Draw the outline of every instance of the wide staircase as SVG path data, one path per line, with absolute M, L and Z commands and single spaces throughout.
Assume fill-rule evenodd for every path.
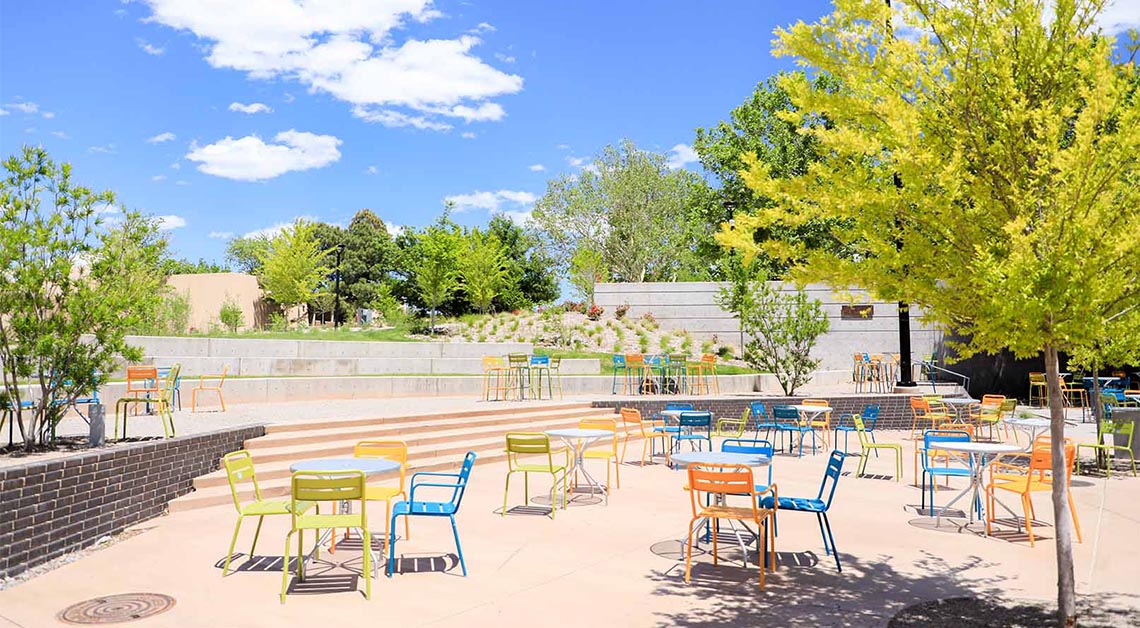
M 377 418 L 332 420 L 267 426 L 266 435 L 246 441 L 245 446 L 252 454 L 263 498 L 289 494 L 290 465 L 297 461 L 314 458 L 351 456 L 356 442 L 367 439 L 399 439 L 407 443 L 409 450 L 408 472 L 451 470 L 458 468 L 466 451 L 473 450 L 478 454 L 478 464 L 504 460 L 504 434 L 510 431 L 542 431 L 576 426 L 584 418 L 618 418 L 611 409 L 591 407 L 589 403 L 561 403 L 537 407 L 504 407 L 458 412 Z M 194 491 L 172 501 L 168 510 L 175 512 L 232 503 L 232 497 L 224 469 L 193 479 Z

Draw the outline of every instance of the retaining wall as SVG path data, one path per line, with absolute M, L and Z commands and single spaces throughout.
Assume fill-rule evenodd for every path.
M 119 532 L 131 525 L 162 514 L 171 499 L 190 492 L 193 478 L 217 469 L 222 455 L 242 448 L 245 441 L 265 434 L 264 425 L 242 427 L 163 440 L 141 442 L 105 450 L 96 450 L 43 462 L 0 468 L 0 577 L 13 576 L 65 553 L 88 547 L 101 537 Z

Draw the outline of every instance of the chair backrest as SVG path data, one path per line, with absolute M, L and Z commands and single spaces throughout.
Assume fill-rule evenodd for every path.
M 645 356 L 642 354 L 625 354 L 625 360 L 627 367 L 634 367 L 643 366 L 645 363 Z
M 1029 375 L 1029 380 L 1031 384 L 1046 384 L 1046 374 L 1042 372 L 1030 372 Z
M 761 401 L 752 401 L 749 405 L 749 410 L 754 420 L 758 423 L 770 421 L 767 411 L 763 402 Z
M 400 486 L 403 487 L 405 478 L 408 455 L 408 447 L 404 441 L 396 440 L 365 440 L 357 443 L 354 447 L 353 456 L 359 458 L 381 458 L 400 463 L 399 475 L 400 479 Z
M 467 451 L 457 478 L 458 480 L 456 488 L 453 494 L 451 502 L 457 512 L 461 503 L 467 487 L 472 469 L 477 456 L 474 451 Z
M 295 522 L 298 515 L 302 510 L 298 502 L 338 502 L 364 499 L 366 476 L 363 471 L 342 471 L 297 471 L 292 474 L 291 485 L 291 511 Z M 364 513 L 362 508 L 359 515 L 363 522 Z M 339 515 L 324 515 L 333 519 Z M 318 518 L 322 515 L 312 515 Z
M 833 450 L 830 456 L 820 488 L 817 498 L 825 502 L 824 511 L 829 510 L 836 489 L 846 455 L 838 450 Z
M 609 431 L 613 433 L 612 440 L 612 449 L 614 454 L 617 455 L 618 445 L 618 437 L 617 424 L 614 419 L 602 418 L 589 418 L 579 420 L 579 429 L 592 429 Z M 595 450 L 602 449 L 605 444 L 600 441 L 589 449 Z
M 550 362 L 549 356 L 541 355 L 531 355 L 529 362 L 531 366 L 549 366 Z
M 626 358 L 624 354 L 612 354 L 612 366 L 615 368 L 626 368 Z
M 929 412 L 929 405 L 927 400 L 922 397 L 911 397 L 909 400 L 911 410 L 915 417 L 920 417 Z
M 939 399 L 927 399 L 928 414 L 946 417 L 954 416 L 953 414 L 945 403 Z
M 872 443 L 866 433 L 866 428 L 863 420 L 860 415 L 853 415 L 851 418 L 858 434 L 860 444 L 865 448 Z
M 754 516 L 758 516 L 758 510 L 753 473 L 750 467 L 743 465 L 716 465 L 690 464 L 688 468 L 688 483 L 691 501 L 692 512 L 695 517 L 699 511 L 699 504 L 704 502 L 699 497 L 700 492 L 709 495 L 749 495 Z
M 808 398 L 803 400 L 801 405 L 820 407 L 830 407 L 830 403 L 826 399 Z M 830 412 L 827 413 L 829 416 Z
M 509 366 L 514 368 L 527 366 L 529 363 L 529 355 L 522 353 L 512 353 L 507 356 Z
M 986 406 L 1000 406 L 1007 398 L 1003 395 L 999 395 L 987 394 L 982 396 L 981 405 Z
M 925 431 L 923 435 L 923 440 L 925 453 L 922 457 L 922 465 L 925 470 L 930 470 L 931 458 L 937 450 L 937 443 L 958 442 L 970 442 L 972 439 L 971 434 L 967 431 L 959 429 L 931 429 Z
M 559 370 L 562 357 L 558 356 L 548 356 L 548 360 L 549 360 L 548 364 L 551 369 L 555 370 Z
M 665 406 L 665 410 L 669 410 L 690 411 L 694 410 L 694 406 L 692 403 L 672 402 L 667 402 Z
M 150 382 L 157 383 L 158 375 L 156 366 L 139 366 L 128 366 L 126 370 L 126 393 L 135 392 L 145 390 L 150 388 Z
M 738 453 L 762 455 L 772 457 L 774 453 L 774 449 L 772 443 L 767 440 L 739 439 L 725 439 L 721 444 L 721 451 L 728 453 Z
M 162 387 L 162 398 L 168 403 L 172 403 L 180 375 L 181 363 L 175 363 L 167 370 Z
M 778 424 L 792 424 L 797 423 L 800 419 L 799 411 L 794 407 L 786 405 L 775 405 L 772 410 L 774 421 Z
M 709 353 L 703 353 L 700 360 L 705 366 L 715 366 L 717 362 L 717 355 Z
M 220 373 L 220 380 L 218 384 L 218 388 L 221 388 L 224 384 L 224 382 L 228 374 L 228 371 L 230 367 L 228 363 L 224 365 L 221 375 Z
M 642 416 L 639 410 L 632 408 L 628 408 L 622 407 L 619 411 L 623 424 L 627 425 L 636 425 L 640 426 L 642 423 Z
M 869 404 L 864 406 L 859 416 L 860 416 L 863 421 L 865 426 L 872 430 L 874 429 L 881 410 L 879 404 Z
M 677 354 L 670 354 L 667 356 L 669 364 L 677 364 L 684 367 L 688 361 L 689 356 L 687 354 L 679 353 Z
M 665 364 L 666 358 L 659 354 L 654 354 L 652 355 L 645 356 L 645 363 L 649 365 L 657 366 L 659 367 Z
M 999 413 L 1003 416 L 1016 410 L 1017 403 L 1016 399 L 1011 398 L 1003 400 L 999 407 Z
M 707 429 L 711 429 L 712 413 L 707 411 L 685 411 L 680 414 L 678 422 L 681 427 L 697 428 L 702 427 Z
M 503 368 L 505 364 L 503 358 L 500 356 L 482 356 L 482 367 L 484 371 L 494 369 Z
M 508 432 L 505 437 L 506 439 L 506 451 L 510 454 L 522 455 L 547 454 L 551 452 L 550 438 L 547 434 L 539 432 Z
M 261 501 L 261 493 L 257 482 L 251 453 L 247 450 L 239 450 L 226 454 L 222 459 L 222 466 L 226 473 L 235 507 L 240 514 L 241 510 L 241 501 L 239 495 L 239 485 L 248 482 L 252 485 L 256 501 Z

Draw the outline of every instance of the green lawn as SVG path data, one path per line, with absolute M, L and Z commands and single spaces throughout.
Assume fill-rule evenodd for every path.
M 421 341 L 421 339 L 410 337 L 410 329 L 406 327 L 396 327 L 388 329 L 364 330 L 352 331 L 345 327 L 335 329 L 330 328 L 311 328 L 307 331 L 297 330 L 275 331 L 264 331 L 252 330 L 235 333 L 217 332 L 183 335 L 186 337 L 261 339 L 300 340 L 357 341 L 387 341 L 410 342 Z

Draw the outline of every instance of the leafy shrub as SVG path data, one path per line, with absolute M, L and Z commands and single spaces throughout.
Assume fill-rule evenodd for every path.
M 658 324 L 654 316 L 650 312 L 646 312 L 639 319 L 642 326 L 646 329 L 651 330 L 655 330 L 658 328 Z
M 269 316 L 268 326 L 270 331 L 277 332 L 283 332 L 288 330 L 288 323 L 286 318 L 282 312 L 274 312 Z
M 618 354 L 622 353 L 624 350 L 624 344 L 619 341 L 613 344 L 612 351 L 613 353 Z
M 659 346 L 662 353 L 668 354 L 671 350 L 671 343 L 669 335 L 661 335 L 659 339 Z
M 562 303 L 560 307 L 565 312 L 576 312 L 585 314 L 587 311 L 587 305 L 583 302 L 567 300 Z
M 240 327 L 244 326 L 244 317 L 241 307 L 231 299 L 227 297 L 220 308 L 219 319 L 222 325 L 231 333 L 236 333 Z
M 621 304 L 615 308 L 615 318 L 620 320 L 624 318 L 628 312 L 630 306 L 627 304 Z
M 732 359 L 734 355 L 734 351 L 732 347 L 728 345 L 721 345 L 717 350 L 717 355 L 722 359 Z
M 595 303 L 590 305 L 586 312 L 586 315 L 589 320 L 596 321 L 600 319 L 604 312 L 604 308 L 600 306 Z
M 685 353 L 689 353 L 692 349 L 693 339 L 691 335 L 686 332 L 683 340 L 680 347 L 681 351 Z

